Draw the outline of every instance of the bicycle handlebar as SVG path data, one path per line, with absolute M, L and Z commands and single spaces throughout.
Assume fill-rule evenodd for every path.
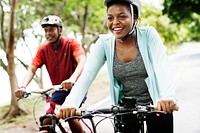
M 55 85 L 51 87 L 46 89 L 35 90 L 30 92 L 25 91 L 22 96 L 22 97 L 17 100 L 18 101 L 23 98 L 26 98 L 30 96 L 31 94 L 32 93 L 39 94 L 43 95 L 48 93 L 46 92 L 55 91 L 59 91 L 66 90 L 60 85 Z
M 178 104 L 175 104 L 173 110 L 175 111 L 179 111 L 179 107 Z M 148 106 L 152 107 L 153 110 L 158 110 L 158 107 L 154 105 L 150 105 Z
M 136 114 L 139 113 L 146 113 L 151 112 L 166 113 L 162 111 L 157 111 L 158 107 L 154 105 L 148 105 L 146 106 L 137 106 L 134 108 L 127 108 L 118 106 L 114 106 L 110 108 L 106 108 L 102 109 L 91 110 L 77 109 L 75 113 L 75 116 L 72 117 L 72 119 L 75 118 L 73 119 L 79 118 L 77 119 L 84 118 L 85 115 L 86 117 L 95 114 L 112 114 L 123 113 L 132 112 Z M 179 107 L 176 103 L 174 106 L 174 111 L 178 111 L 179 109 Z M 59 119 L 61 118 L 60 114 L 56 114 L 56 118 Z M 91 115 L 88 115 L 89 114 Z

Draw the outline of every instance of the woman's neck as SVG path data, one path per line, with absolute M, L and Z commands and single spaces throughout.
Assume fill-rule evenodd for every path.
M 126 47 L 131 46 L 137 46 L 137 39 L 136 32 L 133 33 L 133 34 L 123 41 L 117 40 L 116 38 L 116 45 L 123 46 L 128 46 Z

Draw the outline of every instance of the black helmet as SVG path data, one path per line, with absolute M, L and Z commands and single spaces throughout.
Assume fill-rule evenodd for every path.
M 127 2 L 137 7 L 138 13 L 138 15 L 137 13 L 138 17 L 140 17 L 141 9 L 141 5 L 140 0 L 104 0 L 104 5 L 107 6 L 107 3 L 110 2 L 118 2 L 116 1 L 124 2 L 122 1 Z
M 41 26 L 44 27 L 46 25 L 55 25 L 59 27 L 62 27 L 62 20 L 57 16 L 53 15 L 49 15 L 49 16 L 44 17 L 42 20 Z

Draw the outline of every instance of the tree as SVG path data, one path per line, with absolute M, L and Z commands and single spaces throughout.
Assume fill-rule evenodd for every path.
M 24 24 L 30 21 L 18 21 L 16 23 L 16 18 L 17 12 L 16 14 L 19 5 L 17 0 L 7 1 L 9 0 L 2 0 L 0 1 L 0 5 L 1 13 L 0 11 L 1 18 L 0 23 L 1 21 L 0 30 L 1 28 L 1 33 L 0 40 L 2 40 L 0 44 L 0 48 L 6 53 L 6 56 L 7 62 L 5 62 L 1 59 L 0 58 L 1 67 L 6 71 L 8 75 L 10 80 L 11 98 L 11 102 L 9 110 L 3 117 L 3 119 L 5 119 L 9 120 L 9 119 L 21 114 L 22 114 L 26 113 L 20 108 L 18 104 L 14 93 L 15 91 L 18 87 L 18 82 L 17 77 L 15 72 L 16 66 L 16 59 L 26 68 L 29 66 L 24 63 L 24 62 L 15 56 L 14 52 L 16 48 L 17 39 L 21 38 L 20 37 L 24 39 L 23 30 L 26 28 Z M 23 14 L 22 11 L 21 14 Z M 22 20 L 24 18 L 20 19 Z M 23 23 L 18 23 L 21 22 Z M 38 83 L 39 85 L 39 80 Z M 7 89 L 9 88 L 4 88 Z
M 193 13 L 200 14 L 200 10 L 199 9 L 200 5 L 200 1 L 198 0 L 165 0 L 163 5 L 164 5 L 163 13 L 168 15 L 171 19 L 178 23 L 185 22 L 193 20 L 193 16 L 192 15 Z
M 167 15 L 163 15 L 162 12 L 162 10 L 152 5 L 146 4 L 144 1 L 142 4 L 142 9 L 141 20 L 139 24 L 139 25 L 144 26 L 149 25 L 155 27 L 156 29 L 159 33 L 162 39 L 164 44 L 170 47 L 175 45 L 178 44 L 184 40 L 186 36 L 185 29 L 180 27 L 181 26 L 176 23 L 170 23 L 170 20 Z
M 105 22 L 105 9 L 103 5 L 103 0 L 53 0 L 55 1 L 50 0 L 42 1 L 35 0 L 33 1 L 27 1 L 22 3 L 20 8 L 18 9 L 22 9 L 24 10 L 20 12 L 26 12 L 26 14 L 21 14 L 19 18 L 24 18 L 24 21 L 26 21 L 28 17 L 29 22 L 33 22 L 37 19 L 41 20 L 44 16 L 46 16 L 50 14 L 53 14 L 58 16 L 63 20 L 64 30 L 63 35 L 69 33 L 74 32 L 74 34 L 77 38 L 81 36 L 81 39 L 82 45 L 87 53 L 88 52 L 90 48 L 91 44 L 93 44 L 98 38 L 99 34 L 107 32 L 107 30 L 105 27 L 106 23 Z M 31 10 L 33 12 L 27 12 Z M 18 30 L 23 29 L 22 27 Z M 32 24 L 27 23 L 30 25 Z M 32 18 L 29 17 L 31 16 Z
M 14 92 L 17 87 L 18 87 L 17 80 L 15 72 L 15 64 L 14 60 L 15 56 L 14 54 L 15 46 L 15 32 L 14 27 L 15 23 L 16 11 L 17 0 L 12 0 L 11 2 L 10 19 L 9 28 L 8 39 L 8 43 L 5 45 L 4 45 L 6 48 L 6 55 L 8 63 L 7 71 L 9 76 L 11 89 L 11 103 L 10 108 L 7 114 L 5 114 L 4 118 L 8 118 L 8 119 L 13 117 L 14 116 L 18 115 L 20 113 L 20 109 L 15 96 Z
M 199 35 L 200 27 L 200 11 L 199 9 L 200 5 L 200 1 L 198 0 L 164 0 L 164 6 L 163 13 L 168 15 L 168 16 L 172 21 L 172 22 L 180 24 L 185 24 L 185 28 L 186 26 L 190 32 L 189 31 L 188 38 L 190 40 L 200 40 L 200 33 Z
M 75 35 L 79 35 L 82 37 L 81 42 L 82 40 L 82 45 L 86 52 L 89 52 L 90 47 L 98 38 L 100 33 L 101 34 L 107 32 L 107 29 L 105 28 L 106 24 L 106 15 L 105 8 L 103 4 L 103 0 L 81 0 L 83 1 L 77 0 L 67 0 L 67 4 L 64 8 L 62 14 L 61 12 L 61 16 L 65 23 L 67 27 L 66 28 L 75 32 Z

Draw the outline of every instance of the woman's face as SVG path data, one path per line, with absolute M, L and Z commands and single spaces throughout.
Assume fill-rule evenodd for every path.
M 127 7 L 127 6 L 119 4 L 114 4 L 108 8 L 107 11 L 107 26 L 110 31 L 116 36 L 116 38 L 120 39 L 124 37 L 127 33 L 129 33 L 132 27 L 132 19 L 130 11 Z

